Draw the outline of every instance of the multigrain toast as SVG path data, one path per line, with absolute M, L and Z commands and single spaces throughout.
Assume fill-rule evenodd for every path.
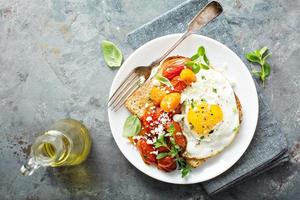
M 125 103 L 125 107 L 133 114 L 138 116 L 140 118 L 142 117 L 145 111 L 148 107 L 154 106 L 150 98 L 150 92 L 152 88 L 151 82 L 153 82 L 150 80 L 143 85 L 138 89 L 127 99 Z M 185 63 L 190 60 L 189 58 L 181 56 L 171 56 L 164 60 L 158 70 L 158 75 L 161 75 L 163 70 L 167 67 L 171 65 L 180 65 Z M 186 161 L 194 168 L 199 166 L 205 162 L 205 159 L 187 158 L 186 157 Z M 241 123 L 242 117 L 242 107 L 240 102 L 237 96 L 235 95 L 237 107 L 238 108 L 239 116 L 240 123 Z
M 151 81 L 152 80 L 150 80 L 143 85 L 137 90 L 127 99 L 125 103 L 125 107 L 133 114 L 137 115 L 139 118 L 143 116 L 144 113 L 146 108 L 154 105 L 150 99 L 150 92 L 152 88 Z M 182 64 L 182 66 L 185 62 L 190 61 L 190 59 L 186 57 L 180 56 L 171 56 L 164 60 L 159 69 L 158 70 L 158 75 L 161 75 L 164 68 L 171 65 L 178 65 Z

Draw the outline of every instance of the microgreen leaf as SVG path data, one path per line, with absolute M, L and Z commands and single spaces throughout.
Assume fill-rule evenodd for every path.
M 260 55 L 263 56 L 266 52 L 268 49 L 267 47 L 263 47 L 263 48 L 259 50 Z
M 113 43 L 109 41 L 105 40 L 103 40 L 101 44 L 102 51 L 104 58 L 104 59 L 106 63 L 109 67 L 120 67 L 123 59 L 122 53 L 120 49 Z
M 158 81 L 162 83 L 171 88 L 173 88 L 173 86 L 169 80 L 165 77 L 160 75 L 157 75 L 156 78 Z
M 198 59 L 199 57 L 199 55 L 198 54 L 194 54 L 191 58 L 192 61 Z
M 254 55 L 251 51 L 250 53 L 246 54 L 246 59 L 247 57 L 248 61 L 253 62 L 260 63 L 260 58 L 255 55 L 255 52 Z
M 261 48 L 261 49 L 250 52 L 246 54 L 245 55 L 248 61 L 255 63 L 257 63 L 260 65 L 261 69 L 260 71 L 256 70 L 252 70 L 252 73 L 256 76 L 260 78 L 262 80 L 263 86 L 266 79 L 270 74 L 270 65 L 266 61 L 271 55 L 272 54 L 267 54 L 268 48 L 266 47 Z
M 123 128 L 123 136 L 127 137 L 131 137 L 138 134 L 140 132 L 141 128 L 141 123 L 139 119 L 136 115 L 132 115 L 128 117 L 125 122 Z
M 270 74 L 270 65 L 268 63 L 264 63 L 263 67 L 264 69 L 265 77 L 268 77 Z
M 168 147 L 165 139 L 165 135 L 164 134 L 160 134 L 162 135 L 158 135 L 160 136 L 158 137 L 156 142 L 154 143 L 154 147 L 157 148 L 162 147 L 160 146 Z
M 192 170 L 191 166 L 187 164 L 184 168 L 183 167 L 181 171 L 182 177 L 182 178 L 186 177 Z
M 172 133 L 170 134 L 174 134 L 175 130 L 174 124 L 171 124 L 169 128 L 168 127 L 167 132 Z
M 157 159 L 161 159 L 170 155 L 170 153 L 168 152 L 161 152 L 163 153 L 159 153 L 156 158 Z
M 185 64 L 186 66 L 191 68 L 194 73 L 198 73 L 201 69 L 205 69 L 205 70 L 209 69 L 209 61 L 207 57 L 205 52 L 205 48 L 202 46 L 201 45 L 198 49 L 196 54 L 195 54 L 191 57 L 191 61 L 186 62 Z
M 197 54 L 200 56 L 204 56 L 205 54 L 205 48 L 202 46 L 201 45 L 198 49 Z

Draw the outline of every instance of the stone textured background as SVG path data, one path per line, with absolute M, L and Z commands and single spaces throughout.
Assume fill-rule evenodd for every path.
M 125 42 L 126 34 L 146 22 L 184 1 L 182 0 L 100 0 L 43 0 L 20 1 L 12 0 L 0 0 L 0 132 L 1 136 L 0 145 L 0 199 L 160 199 L 207 199 L 202 193 L 200 185 L 172 185 L 159 182 L 141 173 L 128 162 L 118 149 L 111 135 L 107 117 L 106 104 L 109 88 L 116 71 L 106 67 L 101 55 L 100 42 L 104 39 L 112 40 L 123 50 L 125 58 L 133 51 Z M 275 116 L 281 124 L 289 142 L 291 161 L 214 197 L 216 199 L 297 199 L 300 195 L 299 187 L 300 181 L 300 136 L 299 132 L 300 112 L 300 71 L 298 61 L 300 57 L 300 0 L 221 0 L 225 10 L 225 15 L 233 29 L 234 36 L 237 42 L 246 52 L 265 45 L 269 47 L 273 55 L 270 59 L 272 69 L 271 76 L 264 91 Z M 90 128 L 94 143 L 91 154 L 84 164 L 73 168 L 40 169 L 32 177 L 22 177 L 19 172 L 20 167 L 28 157 L 31 141 L 56 120 L 69 117 L 81 120 Z

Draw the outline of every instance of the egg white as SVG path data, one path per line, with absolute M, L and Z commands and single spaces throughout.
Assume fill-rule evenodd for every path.
M 181 95 L 181 103 L 186 104 L 183 108 L 182 113 L 184 116 L 183 120 L 181 124 L 183 128 L 183 133 L 186 137 L 187 141 L 187 146 L 183 156 L 190 158 L 204 159 L 215 155 L 224 150 L 233 140 L 239 128 L 239 115 L 234 92 L 229 81 L 219 72 L 211 68 L 207 70 L 202 69 L 197 75 L 197 81 L 187 88 L 184 91 Z M 214 128 L 214 132 L 208 135 L 206 138 L 202 139 L 190 129 L 186 114 L 189 108 L 189 103 L 192 99 L 199 102 L 204 99 L 209 104 L 218 104 L 222 110 L 223 114 L 223 120 Z

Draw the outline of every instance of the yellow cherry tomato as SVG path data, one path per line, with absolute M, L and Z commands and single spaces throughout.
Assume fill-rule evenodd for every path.
M 164 91 L 158 87 L 153 87 L 151 90 L 150 95 L 150 99 L 152 100 L 155 105 L 159 105 L 165 95 L 166 95 L 166 91 Z
M 183 69 L 180 74 L 180 78 L 186 82 L 187 84 L 191 84 L 191 83 L 196 81 L 196 77 L 194 72 L 192 70 L 188 69 Z
M 171 94 L 167 94 L 162 100 L 160 104 L 160 106 L 165 112 L 169 112 L 173 111 L 178 107 L 180 103 L 180 99 L 181 97 L 179 93 L 169 93 Z

